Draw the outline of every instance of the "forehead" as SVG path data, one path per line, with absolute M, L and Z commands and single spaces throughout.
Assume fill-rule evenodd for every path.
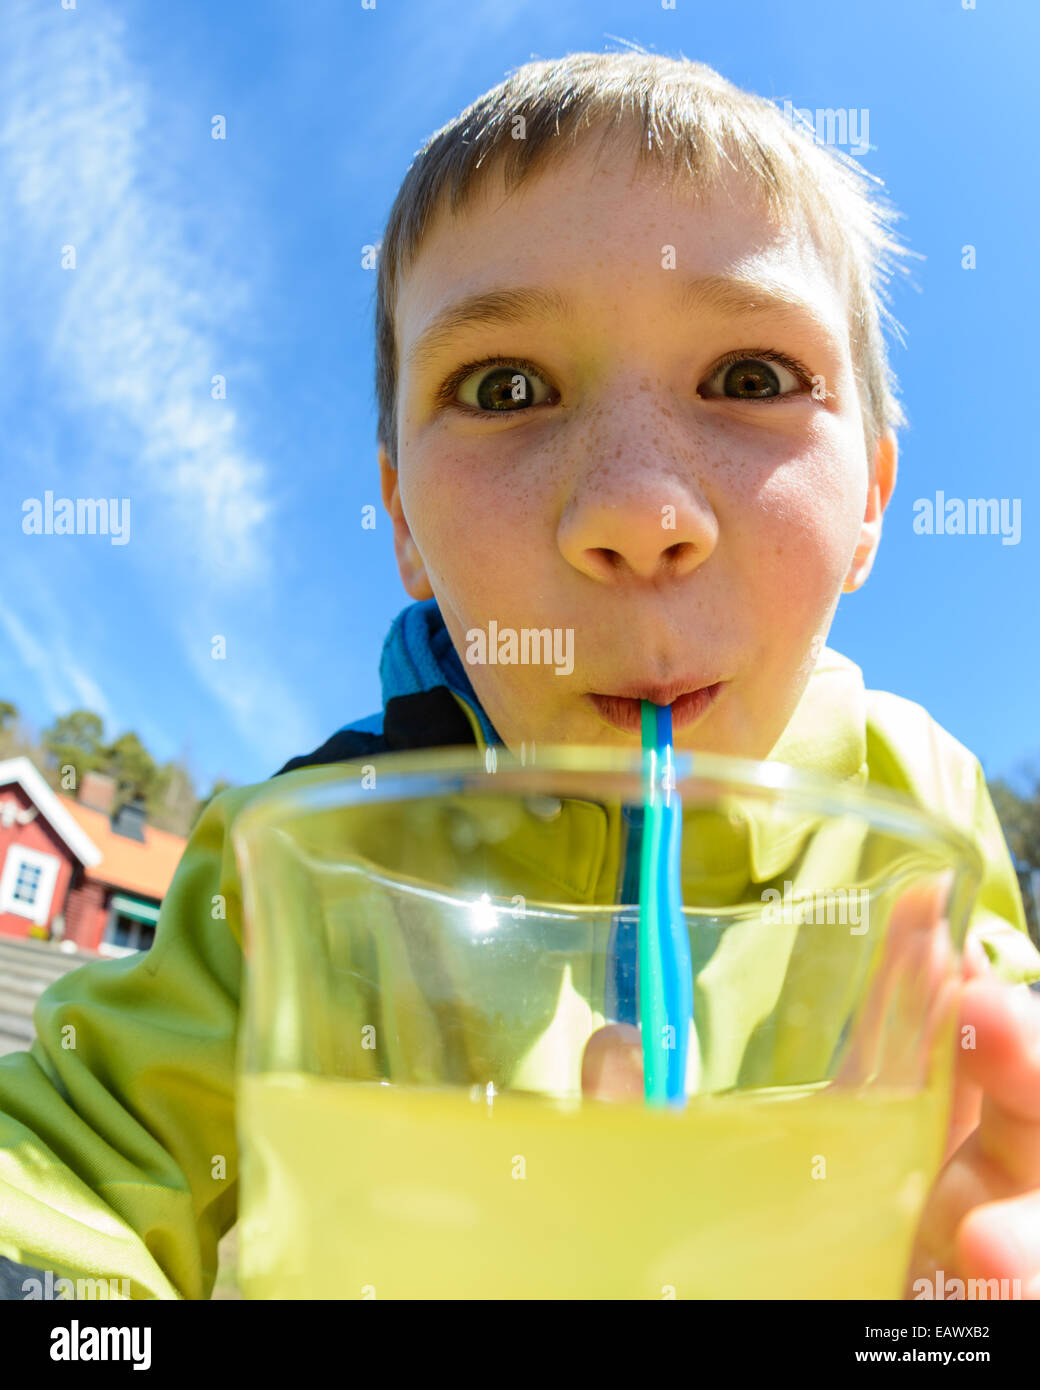
M 500 162 L 483 176 L 468 202 L 453 215 L 442 202 L 400 284 L 396 312 L 397 339 L 403 367 L 407 365 L 408 347 L 454 302 L 509 286 L 536 284 L 561 289 L 578 309 L 593 307 L 637 315 L 658 295 L 674 295 L 677 284 L 708 277 L 773 287 L 778 294 L 805 303 L 838 339 L 846 337 L 846 288 L 844 270 L 825 249 L 818 225 L 807 212 L 793 211 L 784 219 L 771 218 L 760 190 L 740 168 L 727 170 L 711 187 L 673 186 L 663 169 L 637 165 L 633 151 L 611 140 L 600 152 L 588 138 L 556 162 L 547 164 L 516 189 L 506 190 Z

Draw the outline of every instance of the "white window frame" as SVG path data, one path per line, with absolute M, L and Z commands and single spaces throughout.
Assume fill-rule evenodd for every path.
M 141 953 L 149 948 L 136 944 L 128 946 L 119 946 L 109 939 L 109 934 L 113 928 L 113 916 L 110 908 L 109 917 L 105 927 L 104 936 L 97 948 L 98 954 L 107 957 L 118 958 Z M 144 926 L 139 920 L 126 918 L 134 923 L 134 929 L 131 935 L 133 941 L 139 944 Z M 114 915 L 120 915 L 117 908 Z
M 28 918 L 38 926 L 45 926 L 49 916 L 54 891 L 61 862 L 58 857 L 16 843 L 9 845 L 0 879 L 0 910 Z M 19 872 L 24 865 L 41 869 L 36 902 L 30 905 L 14 897 Z
M 117 947 L 114 941 L 108 940 L 108 935 L 115 925 L 111 916 L 104 926 L 104 936 L 97 946 L 97 955 L 117 956 L 138 955 L 146 948 L 135 944 L 130 947 Z M 131 934 L 131 941 L 140 941 L 140 931 L 142 924 L 134 917 L 128 917 L 128 922 L 133 922 L 134 929 Z M 117 917 L 121 914 L 117 911 Z

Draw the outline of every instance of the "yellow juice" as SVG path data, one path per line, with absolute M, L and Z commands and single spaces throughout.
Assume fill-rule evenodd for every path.
M 242 1077 L 239 1106 L 242 1164 L 239 1277 L 247 1298 L 425 1299 L 900 1298 L 921 1204 L 940 1164 L 947 1108 L 947 1088 L 915 1093 L 796 1088 L 693 1098 L 680 1113 L 594 1101 L 567 1104 L 511 1091 L 475 1100 L 462 1089 L 405 1087 L 279 1073 Z

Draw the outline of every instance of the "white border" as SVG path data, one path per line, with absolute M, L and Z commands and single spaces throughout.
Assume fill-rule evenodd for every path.
M 28 918 L 41 927 L 47 924 L 61 860 L 56 856 L 14 841 L 8 848 L 0 880 L 0 910 Z M 28 904 L 14 896 L 19 869 L 25 864 L 41 868 L 37 898 L 34 904 Z
M 0 787 L 18 782 L 44 817 L 77 858 L 87 867 L 93 867 L 102 861 L 102 853 L 64 806 L 28 758 L 22 756 L 0 762 Z

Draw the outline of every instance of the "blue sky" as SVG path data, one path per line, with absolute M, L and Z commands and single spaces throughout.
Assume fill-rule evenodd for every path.
M 372 341 L 374 274 L 361 268 L 361 247 L 378 241 L 400 179 L 425 138 L 523 61 L 635 44 L 708 62 L 736 84 L 799 107 L 868 109 L 871 150 L 861 157 L 904 214 L 900 230 L 922 259 L 893 302 L 907 339 L 893 354 L 910 420 L 878 564 L 865 590 L 842 600 L 829 642 L 861 664 L 868 684 L 919 701 L 998 776 L 1039 755 L 1035 411 L 1029 325 L 1036 320 L 1036 174 L 1031 148 L 1038 7 L 952 0 L 741 1 L 740 7 L 580 0 L 405 0 L 230 3 L 62 0 L 8 1 L 0 59 L 0 424 L 0 692 L 38 726 L 81 704 L 103 715 L 109 737 L 134 728 L 158 759 L 186 755 L 202 791 L 217 777 L 254 782 L 380 705 L 378 658 L 388 623 L 409 600 L 398 577 L 376 471 Z M 102 536 L 24 536 L 22 502 L 50 490 L 58 497 L 131 497 L 131 541 L 118 547 Z M 1022 537 L 915 535 L 913 502 L 945 495 L 1020 499 Z M 381 510 L 374 532 L 358 524 L 366 503 Z M 977 246 L 977 269 L 961 269 L 961 246 Z M 227 377 L 227 400 L 210 399 L 213 375 Z M 211 139 L 212 115 L 226 117 L 227 139 Z M 64 246 L 76 246 L 76 270 L 61 268 Z M 213 660 L 211 639 L 226 638 L 226 660 Z

